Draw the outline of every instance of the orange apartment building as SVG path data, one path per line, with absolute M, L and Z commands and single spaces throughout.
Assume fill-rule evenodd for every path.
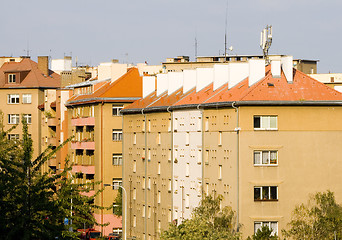
M 212 68 L 188 70 L 178 73 L 159 74 L 156 78 L 144 77 L 143 98 L 122 110 L 124 136 L 123 141 L 123 184 L 128 193 L 127 212 L 127 236 L 139 239 L 159 239 L 161 231 L 165 230 L 172 221 L 180 223 L 185 219 L 191 217 L 191 211 L 205 194 L 221 194 L 225 197 L 223 204 L 232 206 L 236 213 L 238 222 L 242 224 L 241 231 L 244 238 L 251 235 L 263 225 L 269 226 L 275 234 L 281 236 L 281 230 L 286 228 L 291 216 L 292 211 L 296 205 L 307 201 L 309 194 L 330 189 L 334 192 L 338 202 L 342 202 L 342 192 L 340 186 L 342 161 L 339 154 L 342 140 L 342 128 L 338 121 L 342 116 L 342 93 L 328 87 L 293 67 L 292 57 L 284 56 L 273 60 L 266 68 L 264 59 L 253 60 L 243 63 L 231 63 L 216 65 Z
M 19 58 L 1 58 L 0 79 L 0 100 L 2 104 L 0 109 L 3 113 L 5 130 L 7 130 L 13 126 L 18 125 L 8 136 L 11 139 L 15 140 L 19 139 L 22 131 L 21 120 L 21 115 L 23 116 L 28 124 L 29 132 L 33 141 L 33 159 L 45 149 L 43 145 L 45 140 L 41 139 L 43 128 L 41 124 L 42 113 L 38 108 L 38 106 L 47 102 L 47 98 L 46 93 L 50 91 L 55 92 L 58 87 L 59 89 L 61 83 L 60 76 L 52 71 L 48 67 L 48 57 L 38 57 L 38 63 L 34 62 L 28 57 L 23 57 Z
M 105 188 L 95 200 L 95 204 L 102 207 L 109 207 L 113 205 L 118 190 L 122 183 L 122 117 L 119 110 L 142 97 L 142 78 L 136 68 L 129 68 L 127 73 L 116 79 L 88 81 L 66 87 L 65 91 L 72 91 L 72 97 L 68 99 L 65 105 L 67 109 L 67 123 L 68 129 L 67 136 L 76 136 L 69 145 L 69 156 L 74 165 L 73 170 L 77 177 L 76 181 L 80 183 L 93 182 L 101 181 L 101 184 L 95 187 L 89 194 L 94 194 L 94 192 L 100 188 Z M 99 223 L 110 223 L 105 227 L 98 227 L 98 230 L 102 231 L 103 235 L 107 235 L 113 232 L 121 232 L 122 226 L 121 218 L 116 217 L 112 210 L 95 210 L 95 217 Z M 111 184 L 111 187 L 105 187 L 104 184 Z

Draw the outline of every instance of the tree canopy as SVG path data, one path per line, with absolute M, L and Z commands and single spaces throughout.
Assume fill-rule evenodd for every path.
M 197 240 L 222 239 L 229 239 L 231 240 L 240 238 L 240 234 L 235 231 L 236 227 L 236 221 L 235 212 L 228 206 L 221 208 L 220 206 L 223 199 L 222 195 L 214 196 L 210 195 L 203 198 L 199 206 L 193 210 L 192 217 L 193 218 L 184 220 L 181 224 L 177 225 L 175 224 L 171 224 L 168 230 L 163 232 L 161 238 L 166 240 L 167 239 L 178 240 L 182 239 L 187 240 Z
M 342 239 L 342 206 L 337 203 L 333 192 L 328 191 L 323 193 L 319 192 L 311 196 L 307 204 L 302 204 L 296 207 L 293 212 L 291 221 L 290 221 L 288 230 L 283 230 L 284 235 L 293 239 L 323 239 Z
M 66 161 L 66 166 L 62 171 L 56 172 L 51 171 L 42 173 L 41 166 L 59 150 L 64 145 L 61 145 L 55 149 L 49 147 L 41 154 L 36 159 L 32 159 L 32 141 L 28 133 L 28 127 L 23 119 L 22 139 L 14 141 L 7 138 L 8 133 L 13 130 L 4 131 L 1 118 L 0 123 L 0 227 L 1 239 L 56 239 L 76 239 L 78 233 L 69 231 L 70 227 L 74 229 L 83 228 L 84 224 L 87 226 L 96 224 L 92 211 L 95 206 L 92 203 L 95 196 L 89 197 L 85 196 L 79 193 L 89 190 L 90 184 L 73 184 L 73 177 L 68 177 L 71 167 L 68 161 Z M 70 224 L 64 225 L 64 218 L 68 218 Z

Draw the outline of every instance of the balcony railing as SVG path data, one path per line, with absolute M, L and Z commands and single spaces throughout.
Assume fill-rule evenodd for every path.
M 55 117 L 51 118 L 48 118 L 47 121 L 48 126 L 55 127 L 56 127 L 58 122 L 57 123 L 57 118 Z
M 71 125 L 74 126 L 94 126 L 95 124 L 95 118 L 93 117 L 86 117 L 84 118 L 77 118 L 71 119 Z
M 56 137 L 51 137 L 49 138 L 48 139 L 47 145 L 48 144 L 49 145 L 56 146 L 57 144 L 57 142 Z
M 95 150 L 95 143 L 94 141 L 82 142 L 76 141 L 78 142 L 72 142 L 71 145 L 71 149 L 75 149 L 88 150 Z

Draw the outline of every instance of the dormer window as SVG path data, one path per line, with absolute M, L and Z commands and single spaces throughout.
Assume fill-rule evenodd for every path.
M 15 83 L 16 81 L 16 75 L 14 74 L 8 74 L 8 83 Z

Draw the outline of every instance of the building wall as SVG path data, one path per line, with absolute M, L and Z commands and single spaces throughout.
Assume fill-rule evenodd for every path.
M 198 206 L 202 196 L 202 118 L 201 111 L 175 111 L 173 114 L 173 188 L 173 219 L 180 223 L 185 219 L 191 218 L 191 214 L 193 209 Z
M 337 120 L 342 116 L 342 109 L 338 107 L 253 107 L 240 108 L 240 124 L 241 128 L 240 137 L 240 220 L 244 225 L 243 232 L 246 236 L 252 234 L 254 230 L 253 221 L 278 221 L 279 234 L 281 229 L 285 228 L 290 219 L 291 214 L 295 206 L 308 200 L 309 195 L 321 191 L 332 190 L 336 195 L 337 202 L 341 202 L 342 194 L 339 185 L 341 181 L 340 168 L 342 161 L 338 153 L 341 147 L 341 126 Z M 258 167 L 253 165 L 253 150 L 278 150 L 278 166 Z M 258 131 L 253 129 L 253 115 L 274 115 L 278 117 L 278 131 Z M 278 201 L 253 201 L 253 186 L 278 186 Z
M 161 231 L 167 229 L 169 224 L 172 220 L 172 164 L 171 117 L 170 113 L 153 113 L 149 114 L 124 115 L 124 170 L 124 186 L 127 190 L 129 202 L 128 204 L 127 225 L 127 236 L 139 239 L 158 239 Z
M 18 89 L 15 88 L 11 89 L 0 89 L 0 102 L 2 102 L 1 108 L 0 108 L 3 113 L 4 125 L 4 129 L 7 130 L 14 126 L 16 124 L 8 124 L 8 114 L 19 114 L 19 123 L 17 127 L 12 130 L 11 134 L 19 134 L 19 137 L 22 138 L 22 133 L 21 114 L 31 114 L 31 122 L 28 126 L 29 133 L 33 141 L 33 159 L 37 157 L 39 153 L 41 153 L 41 124 L 41 113 L 39 109 L 38 110 L 38 105 L 44 102 L 44 91 L 39 89 Z M 8 104 L 8 94 L 19 94 L 19 104 Z M 31 94 L 31 103 L 23 103 L 23 94 Z

